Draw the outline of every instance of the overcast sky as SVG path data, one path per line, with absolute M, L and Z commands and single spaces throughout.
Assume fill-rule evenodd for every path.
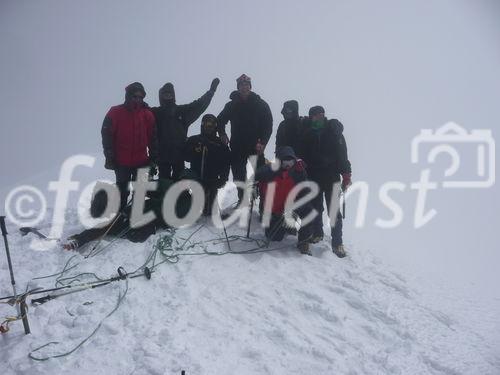
M 433 276 L 487 285 L 498 281 L 498 188 L 442 190 L 429 194 L 428 207 L 437 209 L 438 214 L 426 227 L 414 230 L 412 220 L 416 195 L 409 187 L 419 179 L 421 167 L 410 163 L 410 141 L 423 128 L 435 129 L 449 121 L 455 121 L 467 129 L 491 129 L 497 138 L 500 121 L 500 2 L 496 1 L 259 1 L 112 1 L 0 0 L 0 83 L 1 123 L 0 148 L 1 168 L 0 187 L 2 203 L 9 189 L 21 183 L 34 184 L 54 179 L 63 160 L 76 153 L 101 154 L 100 126 L 109 107 L 123 102 L 125 85 L 140 80 L 147 90 L 146 102 L 158 106 L 158 89 L 168 80 L 175 84 L 178 104 L 190 102 L 203 94 L 215 76 L 222 81 L 207 112 L 218 115 L 235 86 L 235 79 L 244 72 L 251 77 L 254 91 L 268 102 L 274 114 L 274 133 L 281 119 L 280 110 L 284 100 L 298 99 L 302 115 L 313 105 L 324 105 L 328 116 L 343 121 L 355 181 L 366 181 L 370 185 L 369 208 L 365 229 L 353 228 L 355 201 L 348 207 L 345 240 L 350 245 L 379 251 L 401 266 L 417 265 Z M 392 213 L 377 199 L 380 186 L 387 181 L 401 181 L 407 190 L 391 194 L 404 209 L 404 223 L 398 230 L 382 230 L 373 225 L 377 217 L 389 219 Z M 447 160 L 439 160 L 432 178 L 442 177 Z M 100 165 L 91 172 L 96 178 L 105 174 Z M 197 121 L 189 132 L 194 135 L 200 128 Z M 270 146 L 266 154 L 272 155 L 274 147 Z

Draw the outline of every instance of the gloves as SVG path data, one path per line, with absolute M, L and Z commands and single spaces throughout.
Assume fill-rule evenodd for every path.
M 297 159 L 296 163 L 295 164 L 295 170 L 298 172 L 304 172 L 306 167 L 305 162 L 301 159 Z
M 104 164 L 105 169 L 111 170 L 115 170 L 116 168 L 115 162 L 114 161 L 110 159 L 106 159 L 105 162 L 105 166 Z
M 342 191 L 346 191 L 349 186 L 350 186 L 352 182 L 351 181 L 351 173 L 343 173 L 342 176 L 342 186 L 341 184 Z
M 226 133 L 222 133 L 224 134 L 220 134 L 220 138 L 223 144 L 226 145 L 229 143 L 229 139 Z
M 212 80 L 210 87 L 210 91 L 215 92 L 220 82 L 219 78 L 216 78 Z
M 158 173 L 158 169 L 156 163 L 152 161 L 151 160 L 150 165 L 149 174 L 150 178 L 153 178 Z
M 255 147 L 255 150 L 257 154 L 262 154 L 264 152 L 266 145 L 262 143 L 260 139 L 259 138 Z

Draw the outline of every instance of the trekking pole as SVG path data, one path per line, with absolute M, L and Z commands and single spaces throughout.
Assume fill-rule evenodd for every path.
M 8 242 L 7 237 L 7 232 L 5 222 L 5 216 L 0 216 L 0 226 L 5 246 L 8 263 L 9 268 L 12 287 L 13 289 L 14 299 L 16 303 L 19 303 L 18 309 L 18 315 L 21 316 L 23 323 L 25 334 L 29 334 L 30 330 L 29 323 L 27 317 L 27 311 L 24 297 L 19 300 L 18 301 L 13 270 Z
M 200 173 L 201 175 L 200 177 L 203 182 L 204 177 L 205 161 L 207 149 L 208 148 L 204 145 L 202 148 L 202 156 L 201 165 L 201 169 Z
M 121 278 L 117 276 L 108 279 L 98 280 L 93 281 L 85 283 L 77 284 L 71 284 L 65 285 L 58 287 L 46 289 L 40 288 L 36 288 L 28 291 L 19 296 L 19 298 L 27 298 L 28 296 L 45 293 L 68 289 L 81 289 L 81 290 L 90 288 L 94 285 L 100 286 L 100 284 L 107 283 L 114 281 L 116 281 Z M 130 274 L 129 278 L 134 278 L 142 276 L 145 276 L 148 280 L 151 279 L 151 275 L 154 271 L 147 267 L 145 267 L 143 273 L 139 274 Z M 15 301 L 15 296 L 8 296 L 0 297 L 0 301 L 5 300 L 9 300 L 8 304 L 11 304 L 11 301 Z
M 143 276 L 150 280 L 152 272 L 150 268 L 146 267 L 144 268 L 143 273 L 137 274 L 128 274 L 121 265 L 117 271 L 118 275 L 105 280 L 79 285 L 74 286 L 68 285 L 69 289 L 75 289 L 56 294 L 49 294 L 43 297 L 31 300 L 31 305 L 40 305 L 54 299 L 67 295 L 80 292 L 89 289 L 94 289 L 99 287 L 104 286 L 116 281 L 124 280 L 128 278 L 135 278 Z M 64 289 L 65 287 L 52 289 L 57 290 Z M 42 291 L 38 293 L 47 292 L 50 290 Z
M 231 245 L 230 247 L 230 242 L 228 237 L 226 227 L 224 223 L 224 221 L 222 217 L 221 210 L 218 200 L 217 196 L 215 199 L 216 199 L 219 213 L 219 217 L 221 221 L 223 228 L 224 233 L 228 247 L 229 251 L 232 252 Z
M 345 219 L 345 215 L 346 205 L 345 193 L 343 191 L 342 194 L 342 218 Z
M 255 197 L 254 198 L 253 186 L 252 189 L 252 194 L 250 203 L 250 207 L 248 221 L 247 229 L 246 238 L 249 238 L 250 234 L 251 223 Z

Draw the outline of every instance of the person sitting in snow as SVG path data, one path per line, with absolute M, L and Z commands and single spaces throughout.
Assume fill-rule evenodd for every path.
M 132 205 L 125 206 L 113 219 L 103 226 L 98 226 L 84 230 L 77 234 L 68 237 L 66 242 L 62 244 L 63 249 L 68 250 L 75 250 L 80 248 L 92 241 L 100 240 L 106 237 L 122 238 L 134 242 L 144 242 L 153 234 L 162 229 L 169 228 L 168 223 L 163 219 L 162 207 L 166 192 L 176 183 L 172 180 L 164 179 L 157 180 L 158 186 L 155 191 L 148 191 L 144 204 L 144 212 L 154 211 L 155 215 L 155 219 L 149 223 L 131 225 L 131 217 Z M 105 211 L 108 203 L 108 195 L 102 185 L 106 183 L 98 183 L 94 189 L 90 210 L 90 215 L 94 218 L 101 218 Z M 192 201 L 191 194 L 186 190 L 181 193 L 176 202 L 175 209 L 177 217 L 184 217 L 189 212 Z
M 265 229 L 265 233 L 267 238 L 272 241 L 281 241 L 289 230 L 284 216 L 285 212 L 285 203 L 290 192 L 296 184 L 307 180 L 307 174 L 305 168 L 304 162 L 296 157 L 294 150 L 290 146 L 285 146 L 278 149 L 276 153 L 280 166 L 278 170 L 274 170 L 272 165 L 268 164 L 257 169 L 255 179 L 259 184 L 261 199 L 272 199 L 271 218 L 269 224 Z M 309 248 L 309 243 L 312 233 L 311 224 L 300 226 L 298 234 L 298 244 L 297 246 L 302 254 L 312 255 Z M 312 207 L 309 203 L 295 210 L 294 214 L 300 218 L 304 218 L 309 213 Z M 274 197 L 267 197 L 266 193 L 270 183 L 275 183 Z M 264 204 L 264 217 L 266 214 L 266 204 Z
M 230 164 L 230 151 L 228 147 L 217 135 L 217 118 L 211 114 L 207 114 L 203 116 L 201 126 L 201 134 L 189 137 L 185 145 L 184 152 L 184 160 L 190 162 L 192 172 L 195 172 L 205 191 L 205 205 L 203 214 L 207 216 L 211 215 L 212 206 L 217 198 L 218 189 L 222 188 L 228 179 Z

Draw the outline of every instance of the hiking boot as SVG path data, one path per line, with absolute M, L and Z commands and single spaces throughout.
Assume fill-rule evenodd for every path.
M 309 247 L 309 243 L 307 242 L 301 242 L 303 243 L 299 243 L 298 246 L 297 246 L 301 254 L 307 255 L 311 256 L 312 254 Z
M 346 254 L 345 249 L 343 244 L 340 244 L 340 245 L 332 247 L 332 252 L 340 258 L 342 258 L 346 256 Z
M 315 244 L 322 241 L 323 240 L 323 236 L 322 235 L 320 236 L 312 236 L 310 240 L 309 241 L 310 243 Z

